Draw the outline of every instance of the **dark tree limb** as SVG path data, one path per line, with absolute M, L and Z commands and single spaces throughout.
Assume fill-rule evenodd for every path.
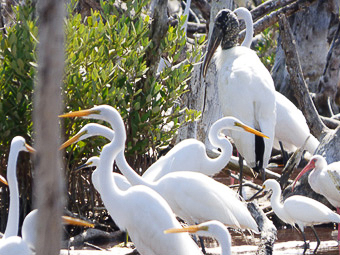
M 336 119 L 325 117 L 320 115 L 320 117 L 324 124 L 330 129 L 335 129 L 340 125 L 340 121 Z
M 317 111 L 309 94 L 308 88 L 303 76 L 299 58 L 296 48 L 295 41 L 289 24 L 285 16 L 281 13 L 279 21 L 280 28 L 280 32 L 282 39 L 282 46 L 285 53 L 287 70 L 290 76 L 291 82 L 295 97 L 299 104 L 300 108 L 305 116 L 307 121 L 308 126 L 310 127 L 311 133 L 319 139 L 324 136 L 329 129 L 324 125 Z
M 260 242 L 260 244 L 257 251 L 256 252 L 257 255 L 269 255 L 273 254 L 273 246 L 277 237 L 277 230 L 273 223 L 267 217 L 261 209 L 256 203 L 252 202 L 248 203 L 247 202 L 247 207 L 253 217 L 258 225 L 259 229 L 261 233 Z
M 211 23 L 210 22 L 210 15 L 211 7 L 209 3 L 205 0 L 193 0 L 192 3 L 194 5 L 201 11 L 202 15 L 203 18 L 205 19 L 207 24 Z
M 168 28 L 168 23 L 167 6 L 168 0 L 153 0 L 155 1 L 151 4 L 155 6 L 153 9 L 152 23 L 151 24 L 149 34 L 150 41 L 152 42 L 152 47 L 149 47 L 145 55 L 146 57 L 146 63 L 149 68 L 146 74 L 147 78 L 156 77 L 156 74 L 161 54 L 160 49 L 160 45 L 162 40 L 165 36 L 167 32 Z

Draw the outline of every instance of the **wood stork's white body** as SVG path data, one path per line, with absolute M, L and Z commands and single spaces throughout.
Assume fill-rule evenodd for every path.
M 275 135 L 273 147 L 277 149 L 280 149 L 279 141 L 281 141 L 285 150 L 292 152 L 299 148 L 304 144 L 305 140 L 309 137 L 305 147 L 309 153 L 314 154 L 315 151 L 319 144 L 319 141 L 311 134 L 305 118 L 301 111 L 288 99 L 283 95 L 279 92 L 275 91 L 276 107 L 276 116 Z M 253 34 L 253 23 L 251 14 L 249 10 L 243 7 L 235 9 L 234 11 L 238 18 L 244 20 L 246 25 L 246 33 L 244 41 L 242 42 L 242 46 L 250 48 L 252 40 Z
M 224 50 L 219 46 L 215 55 L 218 74 L 218 79 L 219 99 L 224 116 L 233 116 L 239 119 L 247 125 L 259 130 L 271 139 L 264 139 L 265 148 L 263 158 L 263 167 L 265 168 L 268 164 L 273 144 L 274 131 L 276 122 L 276 103 L 274 94 L 275 92 L 273 81 L 268 71 L 264 66 L 254 51 L 246 47 L 240 46 Z M 252 134 L 241 134 L 230 130 L 230 134 L 238 150 L 252 168 L 256 167 L 255 142 L 255 136 Z

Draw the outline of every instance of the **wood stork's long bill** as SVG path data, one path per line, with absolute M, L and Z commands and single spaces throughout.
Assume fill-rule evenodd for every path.
M 210 40 L 208 46 L 207 53 L 203 65 L 203 77 L 205 77 L 207 72 L 208 66 L 216 50 L 220 44 L 223 50 L 231 48 L 237 45 L 239 34 L 239 22 L 235 14 L 231 10 L 227 9 L 222 9 L 224 10 L 219 11 L 215 18 L 214 25 Z

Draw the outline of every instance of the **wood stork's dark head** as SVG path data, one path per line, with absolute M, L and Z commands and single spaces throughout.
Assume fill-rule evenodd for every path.
M 227 9 L 222 9 L 224 10 L 219 11 L 215 18 L 214 25 L 210 40 L 208 44 L 207 53 L 203 65 L 203 76 L 206 76 L 208 66 L 218 46 L 221 44 L 222 49 L 228 49 L 233 47 L 237 45 L 239 34 L 239 22 L 235 14 L 231 10 Z

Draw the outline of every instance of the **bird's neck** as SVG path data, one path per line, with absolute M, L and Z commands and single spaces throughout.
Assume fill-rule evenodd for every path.
M 232 146 L 230 142 L 224 137 L 218 134 L 220 134 L 220 133 L 225 127 L 224 123 L 220 121 L 216 121 L 211 127 L 209 131 L 209 139 L 212 145 L 216 147 L 221 149 L 221 153 L 218 157 L 214 159 L 210 159 L 209 162 L 210 167 L 212 167 L 212 163 L 214 169 L 221 169 L 226 166 L 229 161 L 232 154 Z M 208 167 L 207 165 L 206 168 Z
M 273 190 L 273 192 L 270 201 L 271 201 L 271 205 L 275 213 L 281 220 L 285 221 L 284 219 L 286 218 L 284 214 L 284 207 L 282 203 L 281 202 L 281 189 L 277 189 L 279 190 Z
M 143 185 L 150 186 L 150 183 L 146 180 L 137 174 L 130 166 L 126 160 L 124 153 L 124 149 L 122 149 L 117 156 L 116 160 L 118 167 L 122 173 L 132 185 Z
M 19 151 L 10 151 L 9 156 L 7 171 L 7 178 L 10 194 L 9 212 L 7 222 L 5 233 L 3 238 L 6 238 L 12 236 L 16 236 L 18 235 L 19 215 L 19 193 L 16 173 L 17 161 Z
M 253 23 L 252 19 L 251 14 L 247 12 L 248 13 L 244 15 L 243 18 L 245 22 L 246 28 L 246 32 L 244 40 L 241 45 L 246 47 L 250 48 L 252 41 L 254 31 L 253 30 Z

